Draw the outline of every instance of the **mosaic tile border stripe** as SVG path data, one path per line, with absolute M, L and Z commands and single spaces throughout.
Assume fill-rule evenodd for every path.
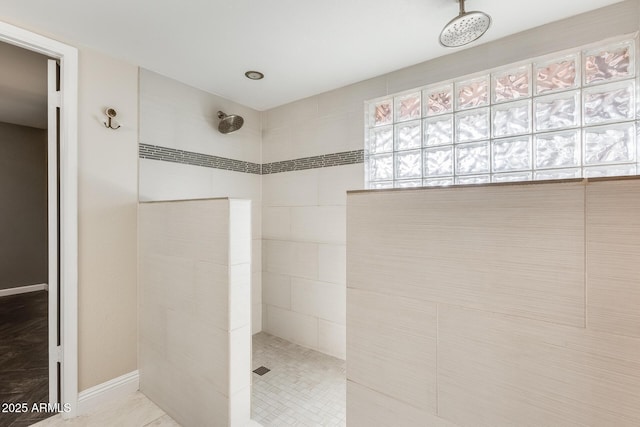
M 262 174 L 269 174 L 285 172 L 345 165 L 360 163 L 364 163 L 364 150 L 355 150 L 353 151 L 341 152 L 302 158 L 290 160 L 268 163 L 262 165 Z
M 216 156 L 141 143 L 139 143 L 139 158 L 157 160 L 206 167 L 255 174 L 270 174 L 286 172 L 353 164 L 364 163 L 364 150 L 358 150 L 327 154 L 290 160 L 261 164 L 259 164 Z
M 261 165 L 259 164 L 216 156 L 165 147 L 139 143 L 139 158 L 157 160 L 199 166 L 255 174 L 261 174 Z

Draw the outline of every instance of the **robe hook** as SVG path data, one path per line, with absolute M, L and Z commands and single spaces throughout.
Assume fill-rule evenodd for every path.
M 106 128 L 112 129 L 115 130 L 120 128 L 121 126 L 119 125 L 115 128 L 112 124 L 112 119 L 116 117 L 117 113 L 115 109 L 111 108 L 108 108 L 104 111 L 107 116 L 108 121 L 107 122 L 103 122 Z

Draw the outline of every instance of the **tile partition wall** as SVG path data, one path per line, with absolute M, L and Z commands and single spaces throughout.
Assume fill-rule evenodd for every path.
M 640 178 L 630 179 L 556 182 L 431 189 L 352 192 L 348 195 L 347 416 L 350 425 L 454 426 L 571 425 L 640 426 L 640 333 L 637 308 L 640 303 Z
M 139 207 L 139 305 L 139 362 L 141 391 L 180 424 L 186 426 L 246 426 L 250 418 L 251 378 L 251 308 L 250 303 L 251 283 L 251 201 L 236 199 L 199 200 L 141 203 Z
M 261 114 L 256 111 L 144 69 L 140 69 L 139 92 L 140 105 L 139 166 L 139 197 L 141 201 L 219 197 L 234 197 L 252 200 L 253 258 L 252 273 L 253 333 L 261 330 L 261 191 L 260 165 L 261 161 Z M 219 109 L 230 114 L 239 114 L 245 118 L 245 124 L 241 131 L 226 135 L 218 133 L 216 113 Z
M 263 327 L 265 331 L 339 357 L 344 357 L 344 332 L 343 315 L 345 249 L 344 242 L 344 190 L 364 189 L 364 169 L 362 164 L 351 165 L 262 175 L 263 196 Z M 638 31 L 640 20 L 640 1 L 628 0 L 594 11 L 555 22 L 498 40 L 478 45 L 404 69 L 266 111 L 263 115 L 262 160 L 263 164 L 333 153 L 361 150 L 364 146 L 364 105 L 365 101 L 567 49 Z M 301 305 L 302 296 L 311 300 Z

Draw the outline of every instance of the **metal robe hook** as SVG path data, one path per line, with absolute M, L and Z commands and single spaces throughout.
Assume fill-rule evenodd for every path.
M 106 108 L 105 113 L 107 116 L 107 122 L 103 122 L 106 128 L 112 129 L 115 130 L 120 128 L 122 126 L 118 125 L 117 127 L 113 127 L 112 124 L 112 119 L 116 117 L 117 113 L 115 109 L 111 108 Z

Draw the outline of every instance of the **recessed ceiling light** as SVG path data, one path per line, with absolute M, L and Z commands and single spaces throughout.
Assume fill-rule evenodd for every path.
M 259 80 L 264 78 L 264 74 L 258 71 L 248 71 L 244 73 L 246 77 L 252 80 Z

